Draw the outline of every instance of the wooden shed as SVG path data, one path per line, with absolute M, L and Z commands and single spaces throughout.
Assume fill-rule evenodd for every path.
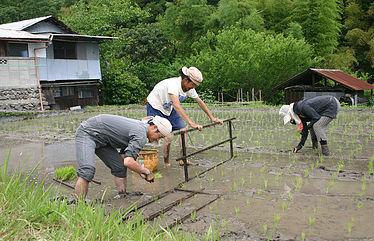
M 374 85 L 368 83 L 337 69 L 321 69 L 309 68 L 303 72 L 300 73 L 277 86 L 276 89 L 284 89 L 285 102 L 288 104 L 299 100 L 303 98 L 310 98 L 322 95 L 330 95 L 335 96 L 338 100 L 345 96 L 352 96 L 352 101 L 356 106 L 359 98 L 363 96 L 364 90 L 374 90 Z

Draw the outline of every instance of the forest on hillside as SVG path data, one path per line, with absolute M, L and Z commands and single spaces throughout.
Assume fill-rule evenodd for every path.
M 370 82 L 374 81 L 374 2 L 370 0 L 177 0 L 171 1 L 161 0 L 19 0 L 1 0 L 0 5 L 0 24 L 48 15 L 53 15 L 80 34 L 112 36 L 118 39 L 101 43 L 101 64 L 103 76 L 102 89 L 104 104 L 128 104 L 142 101 L 155 84 L 165 78 L 177 76 L 181 66 L 196 66 L 202 71 L 205 79 L 198 92 L 207 98 L 214 98 L 220 92 L 224 92 L 227 98 L 235 99 L 237 90 L 241 87 L 245 93 L 253 88 L 261 89 L 267 99 L 276 101 L 277 97 L 273 90 L 275 85 L 310 67 L 340 69 Z

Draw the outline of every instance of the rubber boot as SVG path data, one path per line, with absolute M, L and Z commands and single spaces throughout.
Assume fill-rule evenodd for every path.
M 326 140 L 322 140 L 320 141 L 322 154 L 325 156 L 329 156 L 330 154 L 329 149 L 327 143 L 327 141 Z

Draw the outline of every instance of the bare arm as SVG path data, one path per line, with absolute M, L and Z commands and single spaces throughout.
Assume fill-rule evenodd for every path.
M 193 128 L 195 128 L 201 130 L 202 128 L 202 126 L 195 123 L 191 120 L 181 105 L 178 97 L 172 94 L 169 94 L 172 101 L 173 106 L 177 112 L 188 124 L 189 125 Z
M 154 176 L 151 172 L 151 171 L 141 165 L 132 157 L 126 156 L 123 161 L 125 166 L 129 168 L 131 170 L 137 173 L 148 182 L 153 182 L 154 180 Z
M 128 157 L 125 157 L 123 161 L 124 161 L 124 165 L 130 169 L 131 170 L 139 174 L 150 174 L 150 171 L 146 168 L 141 165 L 132 157 L 126 156 Z
M 214 117 L 212 113 L 210 111 L 205 103 L 201 98 L 197 97 L 196 99 L 195 97 L 195 100 L 203 111 L 207 114 L 208 117 L 212 122 L 217 123 L 223 124 L 223 121 L 218 118 Z

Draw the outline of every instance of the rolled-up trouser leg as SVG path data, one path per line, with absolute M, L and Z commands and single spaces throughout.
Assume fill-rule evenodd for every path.
M 76 132 L 76 137 L 75 142 L 76 150 L 77 168 L 77 172 L 78 176 L 90 182 L 93 178 L 95 173 L 95 152 L 96 144 L 92 137 L 84 131 L 82 127 L 79 127 Z
M 323 116 L 313 125 L 313 128 L 318 141 L 324 140 L 322 141 L 327 141 L 327 127 L 328 125 L 333 119 L 329 117 Z

